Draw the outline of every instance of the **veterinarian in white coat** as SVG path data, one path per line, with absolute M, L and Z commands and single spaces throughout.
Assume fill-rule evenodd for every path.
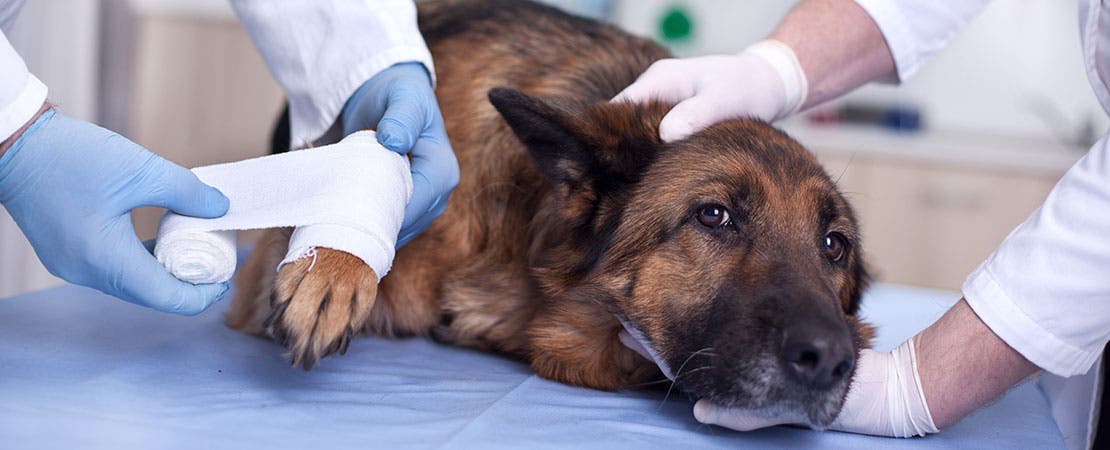
M 227 289 L 226 284 L 193 285 L 175 279 L 154 259 L 135 235 L 130 222 L 131 209 L 149 204 L 199 218 L 225 215 L 229 202 L 219 191 L 202 183 L 192 173 L 103 128 L 65 116 L 47 104 L 48 88 L 29 71 L 4 34 L 0 36 L 0 200 L 26 236 L 46 268 L 53 274 L 73 283 L 85 285 L 137 304 L 168 312 L 197 314 L 219 299 Z M 448 142 L 433 91 L 432 60 L 417 27 L 415 6 L 411 0 L 316 0 L 309 2 L 273 2 L 261 0 L 234 0 L 233 5 L 247 31 L 289 98 L 293 146 L 332 139 L 369 127 L 377 128 L 379 142 L 393 151 L 411 154 L 414 189 L 399 237 L 402 245 L 428 226 L 444 210 L 448 196 L 458 180 L 458 166 Z M 17 16 L 23 1 L 0 1 L 0 28 L 6 31 Z
M 845 431 L 894 436 L 924 435 L 950 425 L 1039 369 L 1048 373 L 1041 379 L 1070 448 L 1089 447 L 1094 436 L 1091 412 L 1099 403 L 1100 358 L 1110 336 L 1110 145 L 1106 136 L 1066 173 L 1039 209 L 1009 235 L 997 250 L 965 281 L 962 300 L 939 321 L 889 354 L 864 350 L 844 409 L 832 428 Z M 750 116 L 773 120 L 840 95 L 868 81 L 905 81 L 988 3 L 980 0 L 806 0 L 789 13 L 768 39 L 736 55 L 713 56 L 658 62 L 614 100 L 642 101 L 653 97 L 679 103 L 662 122 L 659 133 L 666 140 L 680 139 L 721 119 Z M 1110 114 L 1110 7 L 1097 0 L 1080 1 L 1080 22 L 1086 68 L 1094 93 Z M 724 409 L 699 401 L 694 413 L 700 421 L 743 430 L 799 421 L 793 417 L 760 417 L 748 411 Z

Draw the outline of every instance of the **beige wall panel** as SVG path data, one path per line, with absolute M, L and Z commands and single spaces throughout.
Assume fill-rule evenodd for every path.
M 237 22 L 233 20 L 185 18 L 173 16 L 145 17 L 138 28 L 135 82 L 133 87 L 130 138 L 176 163 L 189 167 L 239 160 L 262 155 L 267 152 L 270 132 L 283 100 L 282 92 L 267 71 L 263 61 Z M 155 236 L 160 213 L 157 208 L 145 208 L 133 214 L 137 232 L 145 239 Z
M 861 212 L 873 272 L 883 281 L 948 289 L 959 289 L 965 277 L 985 259 L 1013 228 L 1025 220 L 1040 204 L 1055 183 L 1053 179 L 1002 173 L 980 172 L 901 164 L 896 162 L 878 162 L 874 164 L 868 195 Z

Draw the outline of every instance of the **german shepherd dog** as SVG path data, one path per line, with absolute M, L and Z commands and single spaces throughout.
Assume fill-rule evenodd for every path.
M 458 0 L 420 3 L 418 22 L 436 62 L 437 94 L 462 175 L 444 214 L 425 232 L 398 251 L 390 277 L 382 280 L 356 256 L 320 248 L 314 261 L 302 260 L 273 271 L 286 252 L 290 229 L 269 230 L 239 275 L 237 293 L 226 321 L 233 329 L 272 337 L 290 349 L 293 365 L 310 369 L 322 356 L 345 352 L 352 335 L 429 336 L 441 342 L 507 354 L 524 360 L 541 376 L 569 384 L 608 390 L 637 387 L 664 379 L 658 366 L 618 341 L 623 321 L 669 368 L 677 368 L 673 383 L 691 396 L 734 407 L 803 413 L 815 428 L 825 428 L 839 413 L 858 350 L 868 344 L 873 331 L 856 317 L 866 278 L 853 211 L 814 157 L 790 137 L 763 122 L 739 119 L 720 123 L 679 142 L 662 143 L 657 126 L 672 105 L 617 103 L 607 101 L 668 53 L 658 45 L 603 24 L 519 0 Z

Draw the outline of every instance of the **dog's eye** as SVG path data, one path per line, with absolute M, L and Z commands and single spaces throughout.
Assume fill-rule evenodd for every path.
M 849 245 L 845 236 L 838 232 L 829 232 L 824 238 L 823 250 L 827 258 L 833 262 L 841 262 L 847 253 Z
M 723 206 L 715 204 L 701 206 L 697 212 L 696 216 L 700 223 L 709 228 L 719 228 L 728 225 L 731 221 L 731 217 L 727 209 Z

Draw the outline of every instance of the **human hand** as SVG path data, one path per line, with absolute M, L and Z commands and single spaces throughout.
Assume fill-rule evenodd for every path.
M 413 194 L 407 206 L 398 239 L 398 246 L 403 246 L 424 230 L 445 211 L 449 195 L 458 183 L 459 177 L 458 164 L 448 139 L 428 73 L 420 63 L 401 63 L 393 66 L 377 74 L 362 85 L 345 104 L 342 113 L 343 136 L 365 129 L 375 128 L 378 141 L 387 148 L 398 153 L 412 155 Z
M 921 436 L 938 431 L 928 408 L 918 374 L 914 340 L 910 339 L 890 352 L 879 352 L 868 349 L 861 350 L 851 385 L 839 415 L 829 428 L 834 430 L 888 437 L 902 437 Z M 694 406 L 694 416 L 701 423 L 718 425 L 740 431 L 748 431 L 782 424 L 806 425 L 805 416 L 786 414 L 771 416 L 755 411 L 736 408 L 723 408 L 700 399 Z
M 616 96 L 613 101 L 645 102 L 652 99 L 676 104 L 660 123 L 660 137 L 667 142 L 680 140 L 717 122 L 735 118 L 753 118 L 770 121 L 782 118 L 796 111 L 804 104 L 808 89 L 805 75 L 792 50 L 783 43 L 772 40 L 764 40 L 735 55 L 718 55 L 679 59 L 666 59 L 655 62 L 633 83 Z
M 188 315 L 198 314 L 220 298 L 229 287 L 225 284 L 193 285 L 176 279 L 159 264 L 135 235 L 130 215 L 132 209 L 142 206 L 158 206 L 186 215 L 208 218 L 222 216 L 228 208 L 230 202 L 217 190 L 204 184 L 190 172 L 146 150 L 122 136 L 92 124 L 70 118 L 51 109 L 44 112 L 17 138 L 0 160 L 0 200 L 28 239 L 43 264 L 52 274 L 73 283 L 91 287 L 129 302 L 162 311 Z

